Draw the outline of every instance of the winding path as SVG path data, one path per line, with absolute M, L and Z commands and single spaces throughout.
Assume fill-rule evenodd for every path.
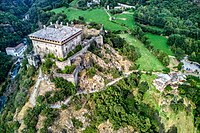
M 39 72 L 37 82 L 35 83 L 33 93 L 32 91 L 31 95 L 29 99 L 30 103 L 34 106 L 36 105 L 36 97 L 38 93 L 38 89 L 41 81 L 43 80 L 42 76 L 42 72 L 40 67 Z
M 75 95 L 77 96 L 78 95 L 85 94 L 89 94 L 93 93 L 100 92 L 107 89 L 107 87 L 108 87 L 123 79 L 124 78 L 129 76 L 130 74 L 139 72 L 139 70 L 133 70 L 131 71 L 130 71 L 126 73 L 124 73 L 124 76 L 120 76 L 122 77 L 117 78 L 105 85 L 105 88 L 97 90 L 93 90 L 89 91 L 88 90 L 86 91 L 87 90 L 77 92 Z M 73 96 L 68 97 L 65 101 L 60 102 L 60 104 L 56 103 L 58 104 L 54 104 L 50 105 L 51 108 L 55 108 L 57 109 L 61 108 L 61 106 L 62 104 L 67 105 L 68 105 L 71 100 Z M 158 74 L 158 72 L 152 72 L 152 74 Z M 141 73 L 146 73 L 146 71 L 141 71 Z
M 106 8 L 104 8 L 104 10 L 109 17 L 109 19 L 112 23 L 112 17 L 108 12 Z M 132 33 L 129 29 L 128 27 L 124 26 L 123 27 L 127 30 L 128 34 L 131 34 Z M 121 25 L 119 23 L 116 24 Z

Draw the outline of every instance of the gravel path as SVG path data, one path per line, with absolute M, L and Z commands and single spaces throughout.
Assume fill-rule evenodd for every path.
M 38 93 L 38 89 L 41 81 L 43 80 L 42 76 L 42 72 L 40 67 L 39 71 L 38 78 L 34 86 L 34 88 L 33 92 L 32 92 L 29 100 L 32 105 L 35 106 L 36 104 L 36 97 Z

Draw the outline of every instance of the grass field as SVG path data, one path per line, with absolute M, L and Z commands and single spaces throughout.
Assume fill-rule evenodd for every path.
M 136 65 L 137 64 L 141 65 L 139 66 L 139 70 L 153 70 L 157 71 L 162 70 L 165 68 L 159 60 L 146 48 L 145 47 L 139 40 L 133 39 L 135 38 L 128 34 L 120 34 L 120 36 L 126 40 L 129 44 L 133 45 L 138 49 L 141 54 L 141 57 L 136 61 Z
M 167 38 L 163 36 L 156 35 L 148 33 L 148 34 L 145 35 L 149 38 L 150 42 L 151 40 L 151 44 L 155 49 L 159 49 L 163 51 L 169 55 L 174 55 L 173 52 L 172 52 L 167 44 Z
M 133 17 L 133 12 L 131 13 L 125 13 L 113 15 L 113 17 L 117 18 L 116 19 L 115 22 L 122 24 L 123 24 L 130 29 L 132 29 L 136 26 L 135 25 Z
M 69 20 L 78 19 L 80 15 L 84 17 L 86 22 L 95 22 L 100 24 L 104 24 L 105 29 L 110 30 L 116 31 L 117 30 L 125 30 L 125 27 L 122 26 L 118 24 L 114 23 L 110 21 L 109 22 L 109 17 L 103 9 L 104 8 L 100 8 L 88 10 L 80 10 L 75 8 L 69 7 L 71 8 L 61 7 L 63 8 L 59 8 L 52 10 L 52 11 L 56 13 L 66 13 L 67 16 Z
M 73 0 L 70 4 L 71 7 L 76 7 L 78 2 L 78 0 Z

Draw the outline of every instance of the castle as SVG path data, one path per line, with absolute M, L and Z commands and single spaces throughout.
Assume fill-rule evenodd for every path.
M 33 33 L 29 35 L 29 38 L 32 40 L 34 52 L 38 54 L 42 57 L 46 54 L 50 53 L 55 55 L 56 57 L 61 58 L 65 58 L 70 51 L 74 49 L 77 45 L 79 45 L 81 41 L 82 29 L 62 25 L 62 23 L 60 24 L 59 25 L 57 21 L 56 24 L 52 24 L 52 22 L 50 26 L 47 27 L 45 26 L 40 30 Z

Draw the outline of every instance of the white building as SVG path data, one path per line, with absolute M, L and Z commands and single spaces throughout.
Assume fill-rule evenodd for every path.
M 162 92 L 164 89 L 169 83 L 171 79 L 171 77 L 167 74 L 159 74 L 156 76 L 158 76 L 153 82 L 153 84 L 158 90 Z
M 157 89 L 162 92 L 162 90 L 163 92 L 165 88 L 168 84 L 169 85 L 174 89 L 177 89 L 179 84 L 183 84 L 186 80 L 186 76 L 180 72 L 171 72 L 168 74 L 160 74 L 156 75 L 158 76 L 153 82 L 153 84 L 156 88 Z
M 44 26 L 44 28 L 36 32 L 29 35 L 29 38 L 32 40 L 34 52 L 38 54 L 42 57 L 47 54 L 49 53 L 53 54 L 57 57 L 62 58 L 66 57 L 69 52 L 74 49 L 77 45 L 81 43 L 81 41 L 82 29 L 80 29 L 73 27 L 63 26 L 61 22 L 60 26 L 57 22 L 56 24 L 52 24 L 49 26 L 48 27 Z
M 131 8 L 135 9 L 135 6 L 127 5 L 128 4 L 116 3 L 119 5 L 114 9 L 121 9 L 119 8 L 124 9 L 131 9 Z
M 186 71 L 187 72 L 191 73 L 195 73 L 195 72 L 200 75 L 200 64 L 196 62 L 193 62 L 189 61 L 187 55 L 186 58 L 185 56 L 183 60 L 180 61 L 183 63 L 182 69 Z
M 23 54 L 26 49 L 27 49 L 27 45 L 25 45 L 22 43 L 21 43 L 15 47 L 7 47 L 6 50 L 7 55 L 17 56 L 18 57 L 23 57 Z

